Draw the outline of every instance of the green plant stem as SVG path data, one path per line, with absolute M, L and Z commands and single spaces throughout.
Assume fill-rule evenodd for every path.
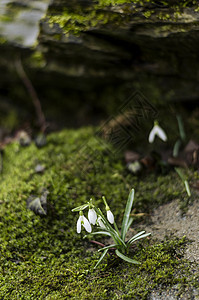
M 106 229 L 111 235 L 115 243 L 119 245 L 120 246 L 125 249 L 126 248 L 126 244 L 125 243 L 121 238 L 117 231 L 112 228 L 112 227 L 106 219 L 100 209 L 96 208 L 96 210 L 97 214 L 101 217 L 106 227 Z
M 116 232 L 117 230 L 118 235 L 120 235 L 120 233 L 117 225 L 114 221 L 114 225 Z

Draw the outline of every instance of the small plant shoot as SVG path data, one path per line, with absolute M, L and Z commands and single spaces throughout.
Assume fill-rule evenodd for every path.
M 91 198 L 88 203 L 73 209 L 72 212 L 79 212 L 79 217 L 77 223 L 77 233 L 81 232 L 82 225 L 88 233 L 92 235 L 103 235 L 111 237 L 113 240 L 113 244 L 104 247 L 98 250 L 98 251 L 103 253 L 95 266 L 95 269 L 100 263 L 103 259 L 107 253 L 109 249 L 114 249 L 117 256 L 122 259 L 130 263 L 137 264 L 141 263 L 129 257 L 128 258 L 129 249 L 130 245 L 138 240 L 147 237 L 152 233 L 145 233 L 145 231 L 141 231 L 126 241 L 126 236 L 129 229 L 134 219 L 130 215 L 134 199 L 134 189 L 132 189 L 130 193 L 127 201 L 122 224 L 121 230 L 120 232 L 115 221 L 114 216 L 110 209 L 104 196 L 102 198 L 105 205 L 106 212 L 106 216 L 102 213 L 101 209 L 97 208 L 93 203 Z M 83 210 L 89 208 L 88 215 L 88 220 L 83 214 Z M 92 225 L 97 225 L 98 231 L 92 233 Z

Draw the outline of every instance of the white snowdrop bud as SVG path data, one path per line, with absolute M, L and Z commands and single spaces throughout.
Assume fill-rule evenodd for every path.
M 89 209 L 88 214 L 88 219 L 91 224 L 95 225 L 96 224 L 97 216 L 96 212 L 95 212 L 94 208 L 90 208 L 92 209 Z
M 109 210 L 111 209 L 107 210 L 107 217 L 108 221 L 112 224 L 114 223 L 114 216 L 112 212 Z
M 102 228 L 105 229 L 106 228 L 103 221 L 101 220 L 103 219 L 99 216 L 97 220 L 97 224 Z

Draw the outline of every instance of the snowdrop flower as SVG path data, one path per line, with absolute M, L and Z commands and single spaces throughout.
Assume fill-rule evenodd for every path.
M 95 225 L 96 224 L 97 216 L 96 212 L 95 212 L 94 208 L 90 208 L 88 212 L 88 219 L 90 223 L 91 224 Z
M 167 141 L 167 137 L 165 132 L 164 131 L 159 125 L 158 121 L 154 121 L 154 126 L 151 131 L 149 135 L 149 143 L 153 143 L 156 135 L 162 140 L 165 141 Z
M 110 209 L 110 207 L 107 211 L 107 217 L 108 221 L 112 224 L 114 223 L 114 216 Z
M 77 223 L 77 233 L 80 233 L 81 231 L 81 227 L 83 224 L 83 228 L 84 227 L 86 231 L 90 233 L 92 230 L 91 226 L 89 222 L 85 216 L 84 216 L 82 211 L 80 211 L 80 215 L 78 220 Z
M 97 220 L 97 224 L 102 228 L 105 229 L 106 228 L 103 221 L 102 220 L 101 216 L 99 216 Z
M 102 198 L 104 202 L 106 209 L 107 213 L 107 217 L 108 221 L 112 224 L 114 223 L 114 218 L 113 214 L 110 209 L 108 205 L 105 197 L 103 196 Z

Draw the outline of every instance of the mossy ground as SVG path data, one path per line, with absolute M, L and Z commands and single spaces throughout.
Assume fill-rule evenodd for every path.
M 120 157 L 110 154 L 106 149 L 106 145 L 93 136 L 94 130 L 90 128 L 77 130 L 67 130 L 49 135 L 47 145 L 39 150 L 33 143 L 28 147 L 22 147 L 17 143 L 13 143 L 6 147 L 4 155 L 4 166 L 0 184 L 0 224 L 1 228 L 0 243 L 1 247 L 0 280 L 0 299 L 7 299 L 118 299 L 146 299 L 152 290 L 161 286 L 162 288 L 179 284 L 181 293 L 184 287 L 191 285 L 197 285 L 197 278 L 191 278 L 189 264 L 183 260 L 183 249 L 186 244 L 186 239 L 169 239 L 163 242 L 155 242 L 155 238 L 137 244 L 132 250 L 131 256 L 140 261 L 140 266 L 129 264 L 111 255 L 107 257 L 97 270 L 92 270 L 100 255 L 97 250 L 88 239 L 82 239 L 84 234 L 76 234 L 76 222 L 78 215 L 71 212 L 71 209 L 84 203 L 91 197 L 101 206 L 101 196 L 105 195 L 120 225 L 126 201 L 130 188 L 134 187 L 136 192 L 135 197 L 134 212 L 148 212 L 156 205 L 182 196 L 182 184 L 175 173 L 157 178 L 153 175 L 149 175 L 139 178 L 127 172 Z M 26 207 L 26 200 L 31 195 L 40 196 L 43 188 L 48 189 L 48 213 L 46 217 L 36 215 Z M 42 175 L 35 172 L 35 166 L 39 163 L 47 167 Z M 134 230 L 138 231 L 138 226 L 134 223 Z

